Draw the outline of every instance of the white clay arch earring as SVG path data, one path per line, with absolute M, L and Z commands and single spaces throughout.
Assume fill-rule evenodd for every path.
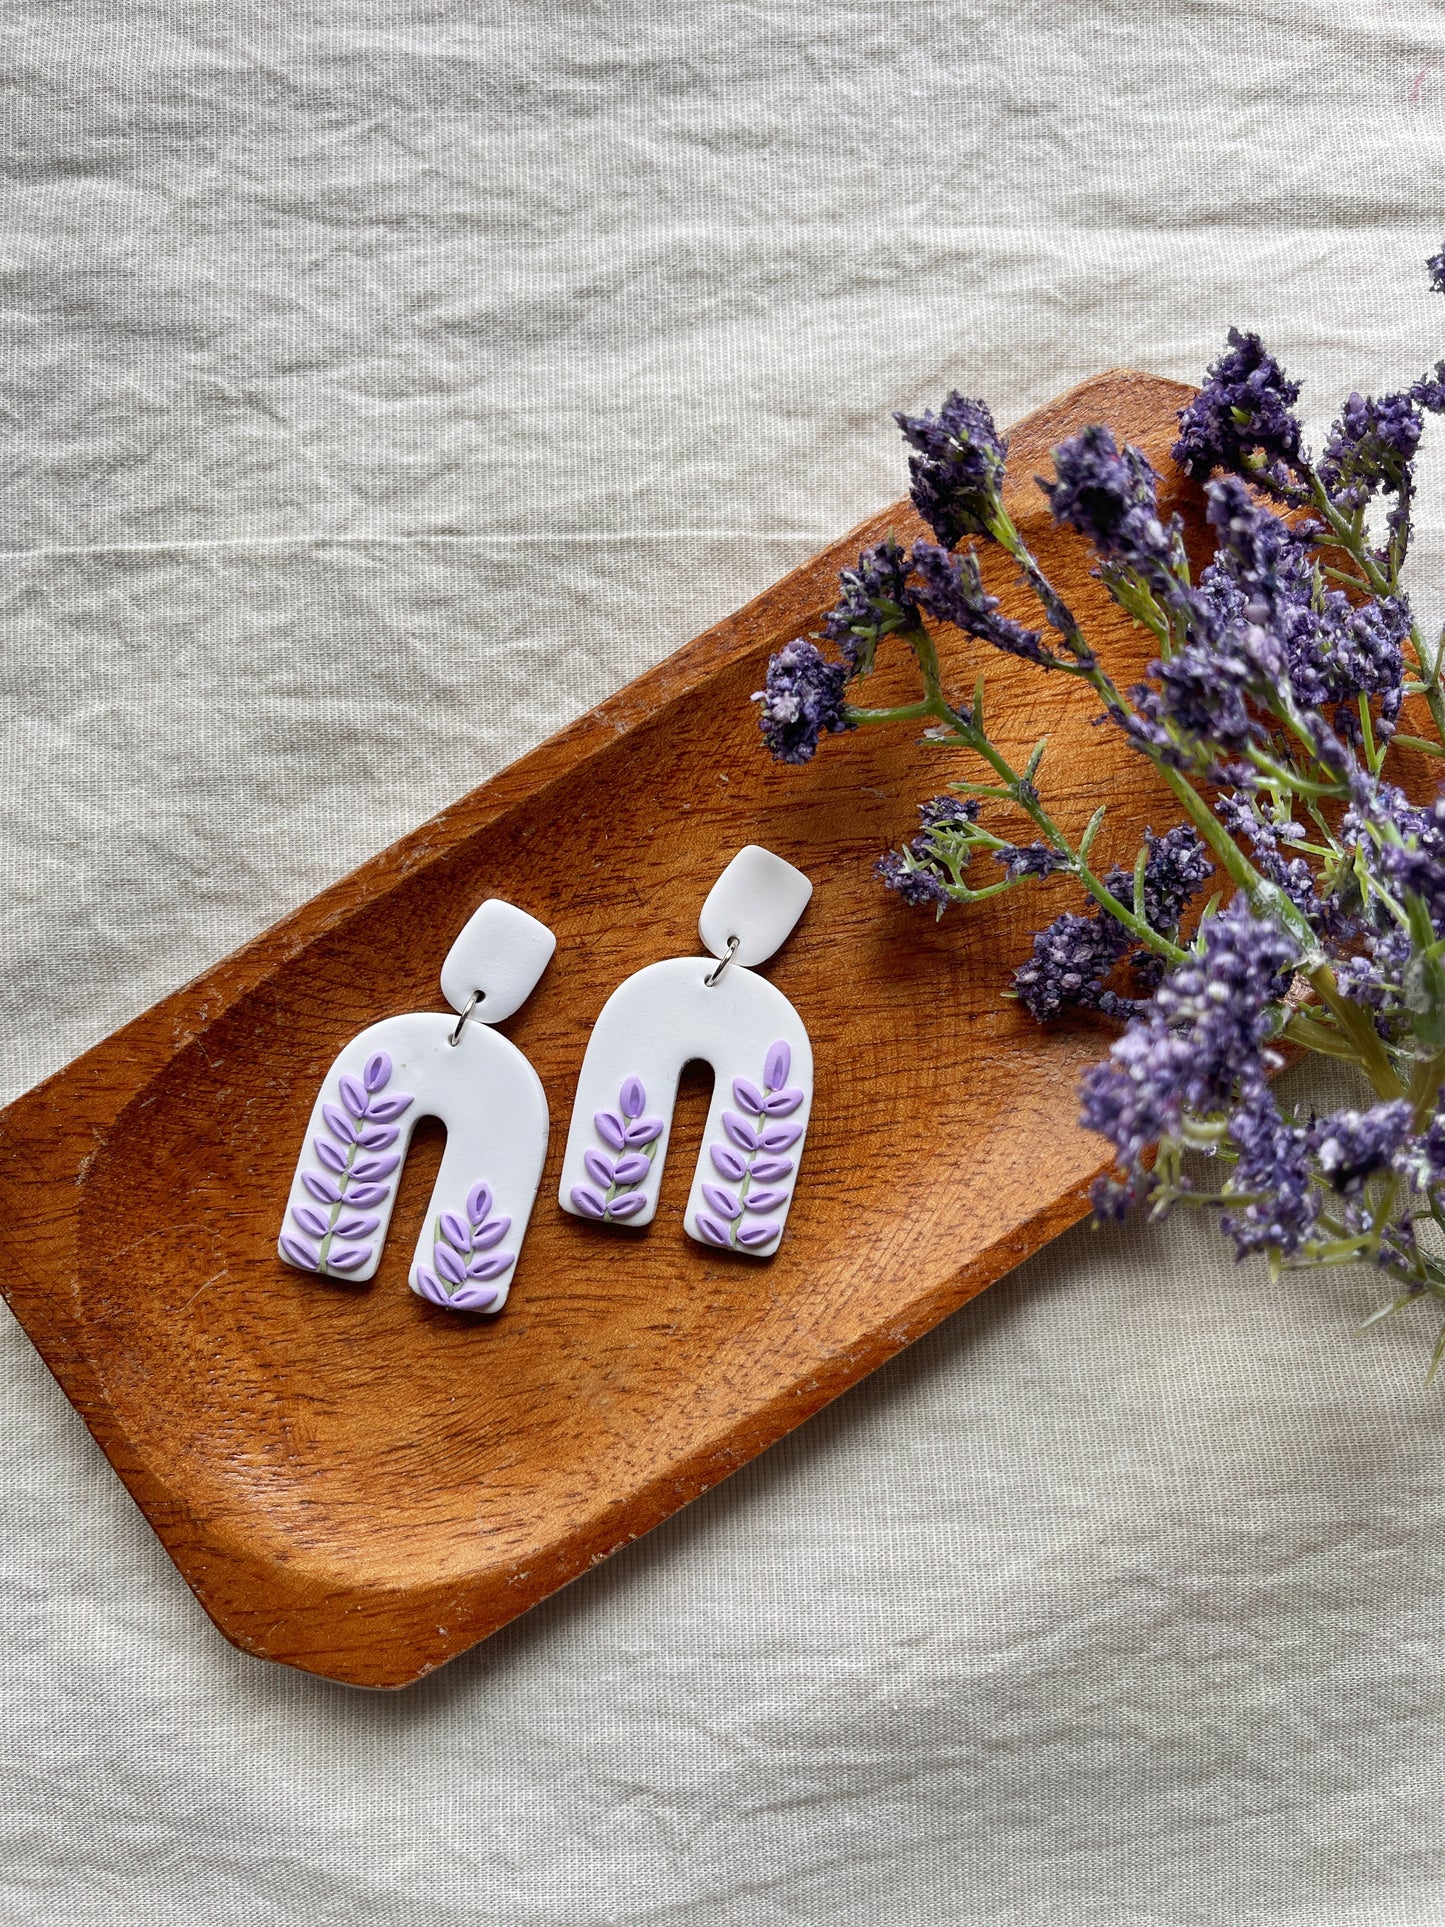
M 812 1101 L 813 1065 L 807 1030 L 786 996 L 747 967 L 768 959 L 790 934 L 813 892 L 810 879 L 780 858 L 754 844 L 741 850 L 722 873 L 703 906 L 698 928 L 711 957 L 666 959 L 643 968 L 617 988 L 597 1018 L 582 1065 L 561 1176 L 559 1201 L 566 1212 L 605 1223 L 645 1225 L 654 1217 L 681 1069 L 692 1058 L 710 1062 L 715 1074 L 714 1092 L 683 1223 L 689 1235 L 704 1244 L 766 1258 L 779 1247 L 794 1189 Z
M 447 1127 L 446 1146 L 409 1275 L 411 1290 L 432 1303 L 454 1310 L 497 1312 L 505 1302 L 541 1176 L 549 1133 L 548 1105 L 540 1079 L 517 1047 L 489 1027 L 514 1013 L 534 989 L 556 948 L 549 928 L 510 903 L 489 898 L 468 921 L 443 962 L 440 989 L 456 1016 L 433 1012 L 398 1015 L 367 1028 L 342 1050 L 322 1082 L 294 1178 L 278 1245 L 281 1258 L 296 1268 L 361 1282 L 376 1274 L 402 1167 L 416 1121 L 434 1115 Z

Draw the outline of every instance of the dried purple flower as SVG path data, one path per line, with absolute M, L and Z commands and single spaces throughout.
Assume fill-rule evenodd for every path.
M 1125 1171 L 1138 1165 L 1149 1146 L 1179 1129 L 1185 1110 L 1206 1115 L 1230 1108 L 1241 1087 L 1246 1097 L 1264 1086 L 1265 1046 L 1277 1023 L 1277 1006 L 1298 950 L 1276 924 L 1254 917 L 1240 899 L 1204 924 L 1197 951 L 1165 978 L 1145 1011 L 1113 1046 L 1109 1059 L 1086 1074 L 1083 1086 L 1083 1124 L 1109 1138 Z
M 1380 1102 L 1364 1112 L 1345 1109 L 1318 1120 L 1308 1135 L 1321 1173 L 1332 1188 L 1346 1196 L 1359 1195 L 1370 1176 L 1389 1166 L 1412 1130 L 1413 1108 L 1405 1099 Z
M 824 634 L 842 650 L 850 676 L 867 674 L 872 666 L 878 643 L 884 636 L 916 630 L 920 625 L 919 600 L 909 588 L 910 562 L 900 545 L 891 537 L 860 555 L 856 567 L 840 571 L 841 600 L 825 619 Z
M 1299 384 L 1288 379 L 1277 361 L 1265 351 L 1258 335 L 1229 329 L 1229 350 L 1212 365 L 1200 394 L 1180 413 L 1181 433 L 1172 451 L 1175 460 L 1197 481 L 1204 482 L 1216 468 L 1247 475 L 1280 493 L 1297 494 L 1296 477 L 1302 430 L 1292 410 L 1299 396 Z
M 913 565 L 918 577 L 917 601 L 929 614 L 1009 654 L 1049 667 L 1055 661 L 1043 645 L 1041 632 L 1031 630 L 998 613 L 1000 600 L 984 591 L 978 559 L 972 550 L 954 556 L 939 547 L 919 540 L 912 550 Z
M 952 393 L 936 416 L 910 417 L 900 411 L 894 416 L 907 441 L 917 452 L 909 460 L 914 505 L 946 549 L 953 549 L 967 535 L 990 534 L 1005 469 L 1007 442 L 999 433 L 985 403 Z
M 1056 521 L 1077 528 L 1105 557 L 1118 558 L 1139 568 L 1150 568 L 1169 559 L 1171 536 L 1159 518 L 1157 500 L 1158 476 L 1140 449 L 1127 444 L 1121 452 L 1107 426 L 1091 426 L 1052 450 L 1057 478 L 1053 483 L 1040 481 Z
M 1113 918 L 1065 913 L 1034 937 L 1031 957 L 1014 971 L 1011 986 L 1033 1018 L 1043 1022 L 1069 1009 L 1096 1007 L 1105 981 L 1133 940 L 1127 931 Z
M 776 760 L 795 765 L 810 761 L 823 735 L 852 728 L 846 712 L 845 688 L 849 673 L 848 665 L 830 662 L 813 643 L 802 639 L 791 642 L 769 660 L 765 688 L 752 698 L 760 704 L 760 726 L 765 744 Z
M 1025 845 L 1011 845 L 991 853 L 994 861 L 1002 866 L 1011 880 L 1047 877 L 1069 868 L 1069 859 L 1052 847 L 1038 841 Z
M 1229 1135 L 1239 1154 L 1230 1191 L 1237 1195 L 1220 1218 L 1221 1230 L 1232 1239 L 1238 1258 L 1266 1249 L 1285 1255 L 1296 1253 L 1318 1219 L 1319 1204 L 1309 1165 L 1307 1132 L 1283 1120 L 1269 1088 L 1257 1084 L 1230 1119 Z
M 1378 399 L 1363 397 L 1357 392 L 1351 394 L 1331 432 L 1318 468 L 1321 481 L 1340 507 L 1351 511 L 1365 506 L 1377 491 L 1399 495 L 1412 487 L 1412 466 L 1424 425 L 1414 392 L 1390 394 Z

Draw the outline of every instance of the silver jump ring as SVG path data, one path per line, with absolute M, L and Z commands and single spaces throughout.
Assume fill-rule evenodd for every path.
M 454 1048 L 459 1044 L 466 1024 L 477 1004 L 484 999 L 485 992 L 475 988 L 471 993 L 465 1006 L 458 1018 L 457 1023 L 450 1034 L 448 1042 Z
M 733 935 L 727 939 L 727 955 L 719 961 L 713 971 L 704 978 L 704 987 L 712 987 L 716 985 L 734 958 L 741 941 L 739 936 Z

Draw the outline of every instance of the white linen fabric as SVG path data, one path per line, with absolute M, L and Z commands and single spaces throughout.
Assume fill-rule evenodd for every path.
M 1445 352 L 1445 311 L 1421 265 L 1444 238 L 1445 13 L 1414 1 L 1034 4 L 569 0 L 529 9 L 455 0 L 110 7 L 15 0 L 3 13 L 5 308 L 3 925 L 12 1095 L 663 655 L 903 487 L 890 409 L 982 393 L 1004 422 L 1111 363 L 1195 378 L 1233 323 L 1258 326 L 1307 389 L 1316 429 L 1345 390 L 1406 381 Z M 394 1698 L 358 1694 L 240 1656 L 213 1631 L 18 1330 L 4 1333 L 0 1919 L 88 1927 L 461 1927 L 1309 1923 L 1425 1927 L 1445 1913 L 1443 1398 L 1425 1390 L 1426 1320 L 1356 1333 L 1379 1282 L 1349 1274 L 1272 1289 L 1194 1226 L 1071 1234 L 693 1509 L 433 1679 Z M 1431 483 L 1414 576 L 1428 611 L 1445 602 L 1445 512 Z

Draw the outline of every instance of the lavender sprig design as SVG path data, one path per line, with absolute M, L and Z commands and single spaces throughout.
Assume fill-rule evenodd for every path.
M 662 1118 L 645 1114 L 646 1090 L 640 1078 L 629 1074 L 620 1088 L 617 1110 L 594 1113 L 594 1127 L 612 1155 L 592 1149 L 584 1153 L 584 1164 L 592 1183 L 572 1186 L 569 1199 L 580 1214 L 603 1222 L 628 1220 L 643 1210 L 647 1201 L 645 1185 L 663 1126 Z
M 478 1182 L 467 1195 L 463 1215 L 449 1211 L 439 1214 L 434 1234 L 433 1269 L 418 1265 L 415 1280 L 419 1295 L 444 1308 L 481 1312 L 493 1310 L 501 1296 L 501 1287 L 488 1283 L 510 1269 L 516 1262 L 515 1252 L 496 1249 L 511 1227 L 510 1216 L 492 1216 L 493 1193 L 484 1182 Z
M 401 1158 L 390 1152 L 399 1135 L 395 1122 L 414 1102 L 411 1094 L 383 1094 L 392 1074 L 392 1059 L 381 1051 L 367 1061 L 360 1079 L 344 1073 L 339 1080 L 340 1106 L 325 1103 L 322 1114 L 327 1134 L 313 1138 L 313 1149 L 322 1169 L 303 1169 L 300 1181 L 315 1203 L 292 1205 L 291 1216 L 305 1236 L 284 1230 L 279 1240 L 282 1253 L 297 1267 L 321 1273 L 350 1274 L 372 1259 L 373 1245 L 357 1241 L 371 1238 L 381 1222 L 374 1209 L 385 1201 Z
M 702 1188 L 709 1210 L 696 1212 L 696 1226 L 706 1241 L 723 1248 L 761 1250 L 781 1235 L 782 1223 L 768 1215 L 786 1205 L 794 1162 L 785 1155 L 802 1135 L 802 1126 L 786 1122 L 804 1101 L 804 1090 L 788 1083 L 792 1053 L 786 1041 L 775 1041 L 766 1053 L 762 1090 L 745 1077 L 733 1080 L 733 1096 L 740 1109 L 723 1111 L 722 1122 L 728 1142 L 709 1147 L 712 1166 L 726 1184 L 704 1183 Z

